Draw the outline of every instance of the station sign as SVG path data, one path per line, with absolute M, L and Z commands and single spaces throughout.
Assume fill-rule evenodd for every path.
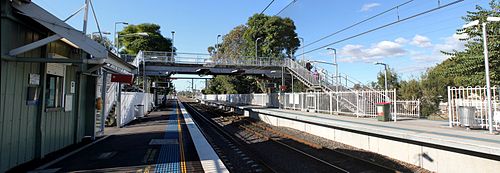
M 111 82 L 116 82 L 132 84 L 133 82 L 133 75 L 121 74 L 112 74 L 111 78 Z

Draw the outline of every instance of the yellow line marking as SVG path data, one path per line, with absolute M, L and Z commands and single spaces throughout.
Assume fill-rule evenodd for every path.
M 181 171 L 182 173 L 186 173 L 187 171 L 185 160 L 184 151 L 183 140 L 181 124 L 180 117 L 179 115 L 183 113 L 180 110 L 179 102 L 177 102 L 177 110 L 178 126 L 180 148 L 181 166 Z
M 151 166 L 149 165 L 145 168 L 144 173 L 149 173 L 149 172 L 151 168 Z

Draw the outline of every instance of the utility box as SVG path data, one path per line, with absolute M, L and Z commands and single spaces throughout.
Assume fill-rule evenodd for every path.
M 390 119 L 390 108 L 391 102 L 378 102 L 380 103 L 376 103 L 377 107 L 377 117 L 378 121 L 389 121 Z
M 135 105 L 136 110 L 135 111 L 135 117 L 140 118 L 144 116 L 144 105 Z
M 459 118 L 461 126 L 463 126 L 467 128 L 478 128 L 479 126 L 479 124 L 476 120 L 475 122 L 475 117 L 476 107 L 472 106 L 459 106 L 458 109 Z

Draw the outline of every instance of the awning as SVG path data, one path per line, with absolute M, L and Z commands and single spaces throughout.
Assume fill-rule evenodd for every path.
M 56 34 L 45 38 L 45 42 L 38 44 L 28 45 L 18 48 L 17 52 L 26 50 L 31 48 L 35 46 L 43 46 L 39 44 L 46 43 L 60 39 L 73 45 L 92 55 L 95 58 L 100 59 L 104 59 L 108 57 L 108 52 L 106 48 L 102 45 L 93 40 L 86 36 L 80 31 L 75 29 L 74 28 L 34 3 L 25 3 L 13 2 L 11 6 L 20 11 L 20 14 L 24 15 L 31 18 Z

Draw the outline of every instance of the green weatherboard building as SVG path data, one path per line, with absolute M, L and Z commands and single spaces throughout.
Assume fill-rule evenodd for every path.
M 28 1 L 17 1 L 1 0 L 1 69 L 0 122 L 0 172 L 4 172 L 15 167 L 44 158 L 49 154 L 80 142 L 85 138 L 93 139 L 96 135 L 96 98 L 100 95 L 96 93 L 98 76 L 105 71 L 111 71 L 104 68 L 118 66 L 131 72 L 135 68 L 108 51 L 105 47 L 87 37 L 81 32 L 73 28 L 35 4 Z

